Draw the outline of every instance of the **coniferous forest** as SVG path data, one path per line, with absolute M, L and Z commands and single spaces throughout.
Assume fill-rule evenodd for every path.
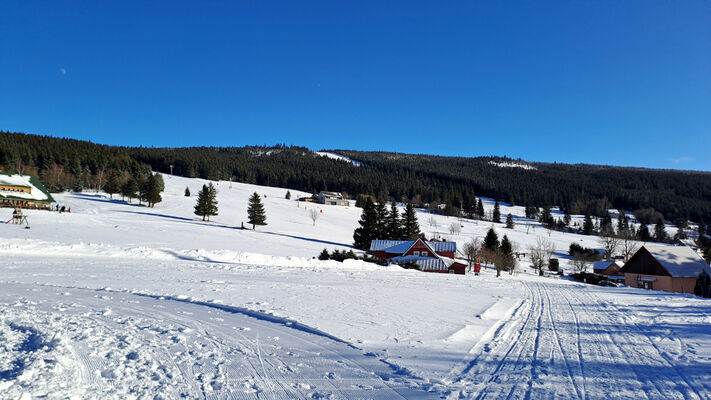
M 472 196 L 491 197 L 511 204 L 541 207 L 559 205 L 570 214 L 589 214 L 603 217 L 608 208 L 628 210 L 654 209 L 669 220 L 685 219 L 711 221 L 711 173 L 705 172 L 573 164 L 526 162 L 500 157 L 454 157 L 340 150 L 332 151 L 361 162 L 361 166 L 317 155 L 305 147 L 280 145 L 272 146 L 163 148 L 106 146 L 83 141 L 17 133 L 0 132 L 0 169 L 10 172 L 20 172 L 38 175 L 51 190 L 101 188 L 113 173 L 147 176 L 151 169 L 163 173 L 171 173 L 181 176 L 228 180 L 271 186 L 285 187 L 311 192 L 326 190 L 345 192 L 351 198 L 369 194 L 378 199 L 393 199 L 421 206 L 428 204 L 446 204 L 449 212 L 475 213 L 477 205 Z M 527 168 L 500 166 L 523 163 Z

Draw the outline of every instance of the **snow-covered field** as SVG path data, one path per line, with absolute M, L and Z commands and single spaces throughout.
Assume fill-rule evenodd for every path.
M 285 190 L 219 181 L 219 215 L 206 223 L 192 213 L 196 193 L 205 181 L 165 176 L 164 201 L 152 209 L 94 193 L 58 194 L 54 199 L 72 209 L 71 213 L 28 211 L 31 228 L 0 224 L 0 398 L 412 398 L 594 398 L 711 399 L 711 303 L 701 298 L 624 288 L 601 288 L 529 274 L 523 262 L 517 273 L 497 279 L 489 269 L 479 277 L 429 274 L 353 261 L 342 263 L 312 259 L 323 249 L 348 249 L 361 211 L 353 207 L 306 205 L 284 199 Z M 596 238 L 549 231 L 523 217 L 523 208 L 502 206 L 502 214 L 514 213 L 517 223 L 515 230 L 494 226 L 524 249 L 540 235 L 554 242 L 561 258 L 573 240 L 587 247 L 599 247 Z M 492 224 L 437 216 L 437 226 L 430 226 L 426 212 L 417 214 L 427 236 L 438 235 L 461 242 L 483 236 Z M 247 199 L 255 190 L 263 196 L 269 224 L 254 231 L 239 229 L 246 217 Z M 305 206 L 323 210 L 314 227 Z M 463 226 L 459 235 L 450 235 L 448 227 L 453 221 Z M 194 196 L 182 196 L 186 185 Z M 291 189 L 292 199 L 303 194 Z

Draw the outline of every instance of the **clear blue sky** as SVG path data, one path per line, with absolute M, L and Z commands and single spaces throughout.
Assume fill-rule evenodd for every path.
M 77 138 L 108 144 L 158 146 L 296 144 L 316 149 L 339 148 L 469 156 L 504 155 L 536 161 L 583 162 L 668 168 L 711 170 L 711 1 L 401 1 L 170 1 L 21 1 L 0 2 L 0 129 Z

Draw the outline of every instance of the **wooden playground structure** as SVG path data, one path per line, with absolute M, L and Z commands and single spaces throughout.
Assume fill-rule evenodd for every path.
M 10 223 L 18 225 L 25 224 L 27 229 L 28 227 L 29 229 L 29 224 L 27 219 L 27 215 L 23 214 L 21 209 L 17 208 L 13 211 L 12 217 L 7 222 L 6 220 L 6 224 L 10 224 Z

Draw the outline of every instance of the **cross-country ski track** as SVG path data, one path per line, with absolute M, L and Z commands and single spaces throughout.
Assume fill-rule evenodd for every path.
M 711 399 L 711 366 L 708 362 L 694 367 L 679 365 L 684 355 L 683 343 L 659 330 L 649 330 L 638 326 L 633 315 L 623 312 L 619 307 L 597 295 L 594 287 L 589 291 L 585 285 L 562 285 L 558 283 L 530 281 L 524 283 L 528 290 L 528 297 L 503 324 L 497 326 L 491 342 L 484 345 L 481 351 L 456 368 L 444 384 L 446 392 L 453 398 L 498 399 L 606 399 Z M 666 351 L 659 343 L 670 342 L 681 347 L 681 351 Z

